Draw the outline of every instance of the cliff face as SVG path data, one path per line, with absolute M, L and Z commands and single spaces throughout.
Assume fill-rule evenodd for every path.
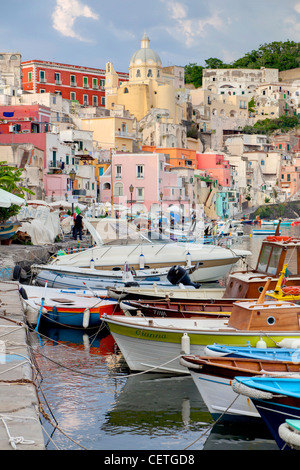
M 260 206 L 257 210 L 250 215 L 250 218 L 253 219 L 257 216 L 261 218 L 267 219 L 290 218 L 294 219 L 296 218 L 300 218 L 300 200 L 298 201 L 293 201 L 277 204 L 272 204 L 264 205 Z

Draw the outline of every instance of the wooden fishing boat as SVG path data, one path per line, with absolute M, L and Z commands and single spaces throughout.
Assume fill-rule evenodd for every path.
M 243 395 L 251 400 L 270 431 L 279 448 L 283 450 L 291 450 L 291 447 L 282 438 L 279 433 L 287 419 L 300 420 L 300 378 L 296 377 L 254 377 L 236 376 L 232 384 L 233 392 Z
M 196 386 L 214 419 L 218 419 L 221 415 L 224 419 L 230 419 L 247 420 L 250 418 L 260 419 L 260 416 L 252 402 L 243 395 L 239 396 L 232 390 L 232 382 L 237 375 L 244 376 L 256 376 L 277 375 L 284 376 L 292 374 L 298 374 L 300 379 L 300 363 L 296 364 L 290 361 L 267 360 L 250 358 L 206 357 L 194 355 L 182 356 L 180 361 L 182 365 L 188 368 Z
M 296 238 L 281 236 L 268 236 L 263 241 L 255 269 L 251 270 L 246 270 L 236 271 L 229 275 L 224 294 L 224 297 L 240 299 L 245 298 L 258 298 L 267 279 L 271 278 L 270 286 L 270 290 L 274 290 L 277 284 L 280 275 L 285 264 L 288 264 L 288 276 L 286 279 L 286 286 L 300 286 L 300 238 Z
M 228 318 L 231 312 L 234 300 L 226 299 L 213 299 L 210 301 L 206 300 L 188 301 L 178 301 L 173 302 L 169 300 L 156 300 L 122 301 L 121 307 L 125 314 L 126 314 L 130 308 L 130 314 L 134 314 L 133 309 L 141 315 L 155 317 L 170 317 L 177 318 L 175 317 L 191 318 L 189 317 L 198 318 Z
M 299 315 L 299 305 L 293 303 L 283 302 L 266 301 L 264 297 L 270 281 L 268 281 L 258 301 L 240 301 L 234 302 L 229 319 L 214 319 L 139 317 L 117 316 L 104 316 L 103 319 L 108 326 L 128 365 L 131 370 L 142 370 L 146 371 L 152 368 L 159 372 L 188 373 L 179 362 L 180 355 L 189 353 L 203 356 L 205 345 L 216 343 L 238 346 L 255 345 L 263 339 L 268 347 L 273 347 L 286 338 L 300 339 Z

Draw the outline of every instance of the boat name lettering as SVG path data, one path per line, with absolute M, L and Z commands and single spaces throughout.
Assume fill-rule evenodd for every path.
M 153 339 L 159 338 L 160 339 L 166 339 L 166 334 L 158 333 L 154 333 L 138 329 L 140 330 L 136 330 L 136 335 L 139 336 L 140 336 Z
M 156 310 L 155 308 L 154 312 L 154 316 L 155 315 L 159 316 L 164 317 L 166 316 L 166 312 L 163 310 Z

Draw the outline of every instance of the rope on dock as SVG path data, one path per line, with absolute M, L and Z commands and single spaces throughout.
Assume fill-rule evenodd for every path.
M 17 444 L 33 445 L 35 442 L 34 440 L 30 440 L 26 439 L 22 436 L 13 437 L 10 432 L 7 422 L 8 421 L 29 419 L 27 420 L 33 420 L 37 421 L 37 419 L 32 417 L 21 417 L 15 416 L 13 417 L 4 415 L 0 415 L 0 420 L 3 424 L 7 433 L 9 440 L 10 445 L 11 445 L 14 450 L 17 450 Z

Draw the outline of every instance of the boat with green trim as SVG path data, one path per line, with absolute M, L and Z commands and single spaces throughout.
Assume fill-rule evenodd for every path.
M 205 346 L 215 343 L 236 346 L 256 345 L 261 340 L 265 341 L 267 347 L 275 347 L 286 338 L 300 339 L 300 329 L 299 325 L 300 313 L 299 305 L 289 302 L 265 301 L 265 293 L 269 286 L 268 280 L 260 297 L 257 301 L 238 301 L 234 303 L 229 319 L 170 318 L 120 316 L 106 315 L 102 316 L 123 355 L 125 360 L 132 371 L 145 371 L 154 370 L 158 372 L 182 374 L 190 373 L 180 363 L 181 354 L 203 355 Z

